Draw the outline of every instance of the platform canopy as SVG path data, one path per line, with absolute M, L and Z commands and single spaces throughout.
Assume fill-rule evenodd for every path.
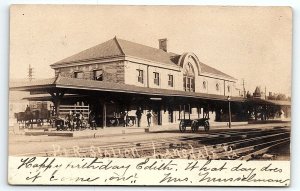
M 166 98 L 169 97 L 188 98 L 197 99 L 208 100 L 229 101 L 227 96 L 211 94 L 201 93 L 162 89 L 154 88 L 142 87 L 131 85 L 116 83 L 112 83 L 100 81 L 81 79 L 74 78 L 70 78 L 58 76 L 59 77 L 29 82 L 15 83 L 11 83 L 9 87 L 11 91 L 29 91 L 31 95 L 52 93 L 59 92 L 63 92 L 66 96 L 66 94 L 89 95 L 95 93 L 114 93 L 123 94 L 140 95 Z M 246 100 L 241 97 L 230 97 L 230 102 L 243 102 Z
M 257 98 L 251 98 L 253 99 L 248 99 L 245 101 L 249 104 L 256 105 L 267 105 L 282 106 L 291 106 L 291 101 L 287 100 L 268 100 Z

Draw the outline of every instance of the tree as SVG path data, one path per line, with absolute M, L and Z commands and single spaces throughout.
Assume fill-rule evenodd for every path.
M 247 90 L 246 98 L 251 98 L 252 96 L 250 92 L 248 91 Z
M 276 98 L 276 100 L 287 100 L 287 98 L 285 94 L 278 94 Z

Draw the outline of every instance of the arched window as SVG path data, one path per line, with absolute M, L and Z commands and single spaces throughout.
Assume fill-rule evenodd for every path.
M 186 63 L 188 64 L 185 64 L 183 71 L 183 87 L 185 91 L 195 92 L 195 76 L 193 67 L 191 63 Z

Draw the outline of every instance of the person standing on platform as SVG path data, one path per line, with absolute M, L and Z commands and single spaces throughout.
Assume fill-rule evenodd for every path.
M 139 107 L 136 112 L 137 119 L 138 127 L 140 127 L 141 123 L 142 112 L 140 107 Z
M 152 126 L 151 125 L 151 119 L 152 115 L 150 110 L 148 110 L 147 117 L 148 127 Z
M 30 105 L 27 105 L 25 111 L 26 112 L 30 112 L 31 110 L 29 106 Z
M 75 116 L 75 112 L 73 111 L 71 111 L 70 118 L 71 127 L 71 131 L 74 131 L 74 126 Z
M 126 127 L 128 122 L 128 112 L 126 109 L 123 114 L 124 123 L 124 127 Z
M 95 113 L 94 112 L 90 112 L 89 117 L 89 121 L 91 129 L 92 130 L 97 130 L 97 126 L 95 118 Z
M 83 126 L 84 116 L 81 110 L 80 109 L 79 116 L 79 122 L 80 130 Z
M 72 130 L 71 124 L 72 112 L 71 111 L 65 116 L 65 120 L 66 128 Z

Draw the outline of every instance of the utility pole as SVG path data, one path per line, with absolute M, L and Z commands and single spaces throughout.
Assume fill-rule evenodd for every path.
M 265 100 L 267 100 L 267 96 L 266 85 L 265 88 Z
M 29 63 L 28 77 L 29 81 L 32 81 L 33 77 L 33 69 Z
M 243 96 L 245 99 L 246 95 L 245 87 L 245 83 L 244 79 L 242 79 L 243 83 L 242 81 L 243 91 Z
M 231 100 L 230 96 L 227 97 L 228 103 L 228 110 L 229 120 L 229 124 L 228 125 L 230 129 L 231 127 L 231 109 L 230 100 Z
M 244 99 L 246 97 L 245 84 L 244 78 L 243 80 L 243 87 Z

